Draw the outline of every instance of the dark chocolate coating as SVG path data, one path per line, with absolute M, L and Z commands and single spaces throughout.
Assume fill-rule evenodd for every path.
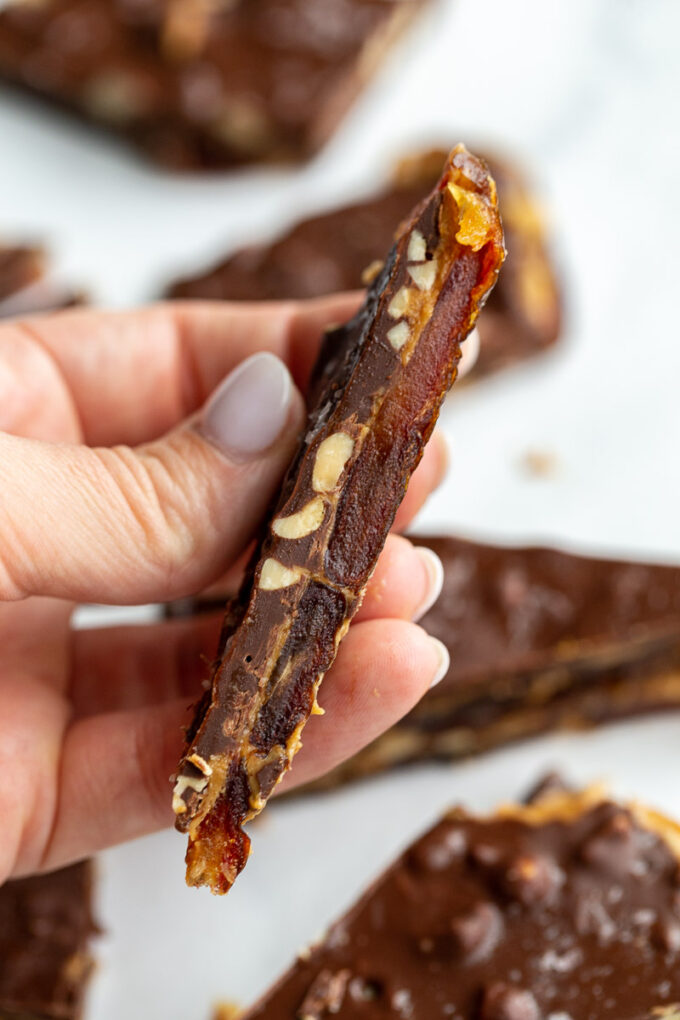
M 427 758 L 458 758 L 549 729 L 590 725 L 668 706 L 680 707 L 680 567 L 600 559 L 547 549 L 492 546 L 451 537 L 425 536 L 413 540 L 434 549 L 444 563 L 444 589 L 421 624 L 448 647 L 452 664 L 446 677 L 396 726 L 316 785 L 329 786 L 405 762 Z
M 240 250 L 207 272 L 176 282 L 167 292 L 170 298 L 255 301 L 314 297 L 362 287 L 362 273 L 389 249 L 400 223 L 438 179 L 447 153 L 442 150 L 414 156 L 400 166 L 393 181 L 383 190 L 365 201 L 306 219 L 274 242 Z M 473 370 L 473 378 L 486 375 L 552 347 L 560 335 L 561 299 L 557 278 L 545 240 L 537 207 L 522 173 L 503 159 L 484 157 L 496 182 L 508 254 L 503 272 L 477 323 L 481 340 L 479 358 Z
M 52 0 L 39 4 L 17 1 L 0 10 L 0 73 L 6 80 L 45 97 L 129 139 L 152 158 L 168 166 L 185 169 L 220 167 L 252 161 L 301 159 L 309 155 L 329 136 L 392 40 L 427 0 L 316 0 L 309 4 L 291 0 Z
M 482 820 L 456 810 L 410 847 L 310 953 L 304 954 L 244 1020 L 370 1020 L 606 1020 L 651 1020 L 652 1016 L 678 1018 L 672 1007 L 680 1002 L 680 873 L 677 854 L 666 840 L 666 828 L 677 846 L 679 830 L 657 818 L 653 824 L 615 803 L 563 793 L 560 807 L 547 797 L 532 807 Z
M 199 706 L 179 773 L 175 803 L 178 828 L 189 833 L 188 881 L 225 893 L 246 861 L 250 843 L 241 825 L 260 810 L 297 751 L 300 730 L 313 710 L 317 689 L 358 606 L 406 488 L 437 419 L 441 403 L 455 376 L 461 346 L 499 272 L 504 252 L 493 183 L 482 163 L 459 146 L 451 155 L 440 184 L 413 214 L 354 320 L 326 334 L 310 384 L 308 428 L 285 479 L 280 500 L 257 549 L 240 594 L 229 608 L 209 691 Z M 313 522 L 295 535 L 279 530 L 307 518 L 313 509 Z
M 83 862 L 52 873 L 8 882 L 0 888 L 0 1018 L 43 1018 L 47 1020 L 75 1020 L 80 1017 L 84 994 L 92 966 L 88 945 L 96 929 L 91 910 L 92 864 Z

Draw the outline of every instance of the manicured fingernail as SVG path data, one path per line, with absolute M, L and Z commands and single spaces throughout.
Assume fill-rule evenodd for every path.
M 422 561 L 427 577 L 427 587 L 425 596 L 412 617 L 414 621 L 418 621 L 433 605 L 441 593 L 444 578 L 443 563 L 435 552 L 425 546 L 416 546 L 415 551 Z
M 260 353 L 252 356 L 239 365 L 220 385 L 207 402 L 199 427 L 204 434 L 233 458 L 243 460 L 255 458 L 269 448 L 281 434 L 287 423 L 294 391 L 292 379 L 285 365 L 274 354 Z
M 429 639 L 435 648 L 439 659 L 439 665 L 432 681 L 431 680 L 430 689 L 434 687 L 445 677 L 449 670 L 450 664 L 450 656 L 447 648 L 439 639 L 430 636 Z
M 476 326 L 467 337 L 462 345 L 462 357 L 459 366 L 459 375 L 461 379 L 473 368 L 477 360 L 480 349 L 480 335 Z

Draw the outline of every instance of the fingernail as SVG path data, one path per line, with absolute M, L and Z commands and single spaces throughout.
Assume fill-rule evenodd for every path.
M 415 546 L 415 551 L 420 558 L 427 574 L 427 589 L 424 597 L 413 616 L 413 621 L 418 621 L 433 605 L 439 596 L 443 587 L 444 573 L 442 562 L 436 553 L 428 547 L 420 546 Z
M 477 327 L 475 327 L 466 338 L 462 346 L 462 355 L 459 367 L 459 377 L 462 378 L 469 373 L 474 366 L 479 356 L 481 338 Z
M 436 429 L 434 436 L 439 447 L 439 457 L 438 472 L 433 485 L 433 492 L 442 485 L 448 474 L 451 460 L 450 445 L 448 438 L 442 430 Z
M 450 657 L 447 647 L 441 641 L 429 635 L 429 638 L 437 653 L 439 660 L 439 665 L 430 685 L 430 690 L 434 687 L 445 677 L 449 670 L 450 664 Z
M 230 456 L 240 460 L 252 459 L 268 449 L 282 433 L 288 420 L 294 389 L 292 379 L 285 365 L 271 353 L 260 353 L 252 356 L 240 364 L 220 385 L 207 402 L 202 417 L 200 427 L 203 433 Z

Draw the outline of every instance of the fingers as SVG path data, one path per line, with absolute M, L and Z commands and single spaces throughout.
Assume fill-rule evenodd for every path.
M 197 410 L 228 372 L 248 356 L 259 351 L 270 351 L 289 363 L 297 384 L 304 385 L 323 330 L 331 321 L 343 321 L 354 313 L 359 296 L 341 295 L 316 301 L 257 304 L 202 303 L 166 304 L 139 311 L 107 314 L 90 310 L 75 310 L 0 327 L 0 429 L 30 437 L 72 440 L 74 423 L 81 427 L 83 438 L 89 445 L 137 444 L 155 439 Z
M 175 769 L 184 743 L 179 728 L 188 722 L 185 700 L 162 705 L 79 720 L 67 731 L 62 757 L 58 807 L 51 838 L 41 865 L 50 869 L 98 849 L 151 832 L 173 822 L 169 777 Z M 415 625 L 383 620 L 360 623 L 351 629 L 341 647 L 336 663 L 322 686 L 321 699 L 328 715 L 311 721 L 304 735 L 304 745 L 291 777 L 293 784 L 312 780 L 358 750 L 405 714 L 447 667 L 448 659 L 444 648 Z
M 195 700 L 202 692 L 201 683 L 209 677 L 210 663 L 215 655 L 223 614 L 219 611 L 142 626 L 107 627 L 76 631 L 73 636 L 73 661 L 70 695 L 77 717 L 166 702 L 181 696 Z M 440 559 L 428 549 L 413 546 L 407 539 L 394 535 L 389 538 L 353 626 L 362 621 L 384 618 L 418 620 L 433 603 L 441 590 L 443 571 Z
M 48 444 L 0 434 L 0 475 L 3 479 L 3 499 L 0 505 L 0 598 L 8 600 L 39 594 L 80 601 L 126 604 L 168 600 L 201 588 L 215 579 L 243 549 L 267 508 L 293 453 L 304 418 L 304 405 L 283 363 L 269 354 L 259 354 L 241 364 L 219 387 L 197 421 L 187 423 L 156 442 L 137 448 L 92 449 L 84 446 Z

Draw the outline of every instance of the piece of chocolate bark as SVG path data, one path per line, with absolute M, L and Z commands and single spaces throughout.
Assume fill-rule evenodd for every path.
M 437 552 L 444 564 L 444 588 L 438 601 L 422 621 L 423 626 L 447 645 L 451 659 L 450 672 L 400 723 L 315 785 L 329 786 L 407 762 L 431 758 L 456 759 L 556 728 L 582 727 L 671 706 L 680 707 L 680 567 L 589 558 L 551 549 L 498 547 L 447 537 L 414 538 Z
M 0 319 L 38 313 L 68 307 L 78 303 L 80 299 L 78 295 L 50 278 L 47 257 L 43 249 L 36 247 L 13 247 L 0 245 Z
M 308 157 L 327 139 L 392 44 L 428 0 L 268 0 L 40 0 L 10 0 L 0 8 L 0 76 L 127 138 L 153 159 L 167 166 L 184 169 L 213 168 L 254 161 L 296 160 Z
M 372 1018 L 415 1020 L 645 1020 L 680 1017 L 680 827 L 651 810 L 614 803 L 596 789 L 580 793 L 547 791 L 530 805 L 508 805 L 489 817 L 478 817 L 456 809 L 410 847 L 342 919 L 335 923 L 321 943 L 307 952 L 243 1020 L 368 1020 Z
M 74 1020 L 81 1016 L 84 996 L 93 964 L 89 949 L 90 940 L 97 929 L 92 917 L 92 862 L 82 862 L 52 873 L 8 882 L 0 888 L 0 1020 Z
M 483 164 L 459 145 L 450 155 L 438 185 L 410 216 L 356 316 L 349 323 L 326 332 L 310 385 L 308 426 L 282 486 L 281 496 L 263 532 L 239 595 L 229 606 L 210 686 L 197 710 L 180 767 L 173 799 L 178 828 L 188 833 L 187 882 L 225 893 L 246 863 L 250 843 L 241 826 L 260 811 L 299 748 L 301 730 L 315 707 L 317 690 L 358 607 L 412 473 L 435 424 L 442 401 L 456 375 L 461 348 L 498 273 L 504 254 L 494 183 Z
M 250 301 L 313 297 L 362 287 L 362 272 L 384 257 L 402 220 L 437 181 L 447 153 L 436 149 L 401 161 L 386 189 L 363 202 L 304 220 L 275 242 L 239 251 L 206 273 L 179 281 L 167 291 L 170 298 Z M 503 159 L 485 157 L 496 183 L 508 254 L 504 270 L 479 319 L 480 353 L 472 378 L 485 375 L 550 348 L 559 338 L 561 319 L 561 293 L 547 244 L 541 214 L 521 171 Z

